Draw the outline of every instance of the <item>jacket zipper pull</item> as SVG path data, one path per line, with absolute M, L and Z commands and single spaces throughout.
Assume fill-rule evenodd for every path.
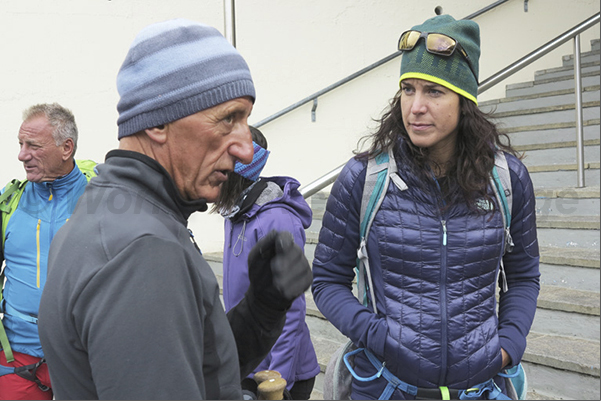
M 447 244 L 447 233 L 446 220 L 442 220 L 441 223 L 442 223 L 443 233 L 443 246 L 446 246 Z

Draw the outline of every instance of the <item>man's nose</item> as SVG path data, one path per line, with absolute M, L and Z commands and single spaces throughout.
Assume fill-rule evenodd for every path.
M 249 164 L 253 161 L 254 151 L 252 141 L 252 137 L 249 129 L 247 125 L 241 129 L 235 134 L 239 136 L 236 141 L 230 148 L 230 154 L 236 158 L 240 163 L 245 164 Z
M 30 153 L 26 146 L 22 146 L 18 154 L 18 160 L 22 162 L 28 161 L 31 157 Z

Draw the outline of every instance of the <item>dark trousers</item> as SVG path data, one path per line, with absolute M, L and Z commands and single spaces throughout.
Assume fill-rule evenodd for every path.
M 315 383 L 315 377 L 305 380 L 295 382 L 295 383 L 289 392 L 290 396 L 290 399 L 295 400 L 309 400 L 312 391 Z

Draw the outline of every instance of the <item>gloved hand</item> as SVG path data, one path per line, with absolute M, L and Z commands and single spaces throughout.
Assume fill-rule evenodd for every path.
M 253 293 L 254 297 L 267 305 L 279 310 L 288 309 L 294 300 L 310 287 L 312 280 L 312 273 L 309 263 L 302 250 L 294 241 L 292 234 L 286 231 L 280 232 L 273 230 L 259 240 L 249 253 L 248 261 L 250 289 Z

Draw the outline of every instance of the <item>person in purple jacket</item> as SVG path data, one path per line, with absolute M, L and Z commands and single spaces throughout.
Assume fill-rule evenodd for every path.
M 221 213 L 225 218 L 225 237 L 223 259 L 223 295 L 226 312 L 241 301 L 249 287 L 248 266 L 247 261 L 250 250 L 257 241 L 272 230 L 291 232 L 297 245 L 304 249 L 305 241 L 305 229 L 309 227 L 312 221 L 312 210 L 298 190 L 299 182 L 292 177 L 259 177 L 268 157 L 267 142 L 262 133 L 257 128 L 250 126 L 254 149 L 253 161 L 247 165 L 236 162 L 235 171 L 223 185 L 219 198 L 213 205 L 212 211 Z M 309 399 L 314 385 L 315 379 L 320 370 L 310 335 L 309 328 L 305 322 L 306 308 L 304 293 L 294 301 L 286 315 L 286 322 L 281 335 L 268 355 L 242 384 L 244 389 L 256 392 L 256 385 L 252 377 L 254 373 L 264 370 L 276 370 L 287 382 L 288 397 L 295 400 Z
M 479 26 L 474 22 L 440 14 L 402 34 L 398 43 L 402 54 L 399 90 L 392 100 L 374 133 L 367 137 L 369 149 L 348 161 L 334 184 L 328 200 L 313 264 L 313 293 L 316 304 L 325 317 L 361 350 L 354 357 L 354 372 L 366 381 L 353 379 L 351 399 L 378 399 L 391 381 L 389 396 L 394 399 L 445 399 L 460 397 L 470 399 L 508 399 L 505 382 L 498 374 L 520 363 L 535 313 L 539 287 L 539 258 L 533 185 L 527 170 L 511 146 L 507 135 L 502 134 L 477 105 L 480 41 Z M 366 243 L 376 309 L 369 300 L 366 307 L 351 293 L 359 243 L 360 208 L 369 158 L 390 152 L 398 170 L 385 191 L 384 199 L 376 214 Z M 513 194 L 510 233 L 514 243 L 512 252 L 505 244 L 502 204 L 497 201 L 490 178 L 498 150 L 503 151 L 507 161 Z M 498 306 L 496 299 L 497 279 L 502 261 L 508 288 L 500 290 Z

